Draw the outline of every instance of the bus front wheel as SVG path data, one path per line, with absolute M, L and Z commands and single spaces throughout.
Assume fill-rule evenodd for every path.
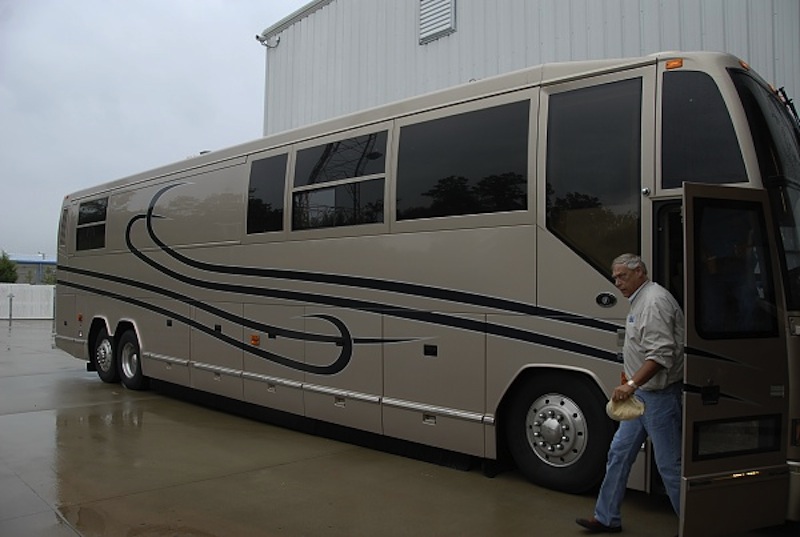
M 96 337 L 92 354 L 92 359 L 98 375 L 103 382 L 110 383 L 117 383 L 120 379 L 114 349 L 113 339 L 109 335 L 107 330 L 104 326 L 99 331 Z
M 605 398 L 596 385 L 585 377 L 560 373 L 546 372 L 527 378 L 512 395 L 505 427 L 508 447 L 520 472 L 535 484 L 552 489 L 570 493 L 583 493 L 595 487 L 603 479 L 607 451 L 614 432 L 614 426 L 605 413 Z
M 119 341 L 119 364 L 120 376 L 123 384 L 126 388 L 134 390 L 146 390 L 149 386 L 149 379 L 143 374 L 141 360 L 139 343 L 136 334 L 133 330 L 127 330 L 122 335 Z

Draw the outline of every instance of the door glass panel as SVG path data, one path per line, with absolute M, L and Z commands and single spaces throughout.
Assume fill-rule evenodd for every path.
M 694 274 L 699 300 L 695 301 L 697 332 L 703 339 L 723 339 L 775 337 L 778 331 L 774 287 L 767 240 L 764 215 L 759 204 L 750 202 L 698 198 L 695 207 L 695 221 L 699 232 L 694 254 L 697 261 Z

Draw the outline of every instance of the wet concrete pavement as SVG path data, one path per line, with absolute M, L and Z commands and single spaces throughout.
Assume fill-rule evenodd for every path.
M 158 392 L 131 392 L 118 385 L 104 384 L 79 361 L 52 347 L 51 321 L 2 321 L 0 328 L 0 537 L 150 536 L 169 537 L 286 536 L 453 536 L 584 535 L 573 519 L 591 514 L 594 497 L 567 495 L 535 487 L 510 470 L 490 480 L 478 469 L 464 471 L 271 425 L 196 405 Z M 624 510 L 625 535 L 675 536 L 677 524 L 666 499 L 629 491 Z M 796 535 L 797 525 L 758 533 L 762 535 Z

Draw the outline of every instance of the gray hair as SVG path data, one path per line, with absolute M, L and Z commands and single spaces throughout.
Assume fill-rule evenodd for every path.
M 641 267 L 644 273 L 647 274 L 647 266 L 643 261 L 640 256 L 630 253 L 626 253 L 619 256 L 613 260 L 612 265 L 612 270 L 614 265 L 625 265 L 629 269 L 633 270 L 639 267 Z

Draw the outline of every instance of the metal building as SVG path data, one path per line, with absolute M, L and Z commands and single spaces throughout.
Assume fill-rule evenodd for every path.
M 266 48 L 266 84 L 264 134 L 271 134 L 416 95 L 542 63 L 556 61 L 638 56 L 666 50 L 709 50 L 730 52 L 748 62 L 767 80 L 800 102 L 800 0 L 315 0 L 256 37 Z
M 9 260 L 15 263 L 17 270 L 17 279 L 16 283 L 32 284 L 36 285 L 41 284 L 51 284 L 55 283 L 55 276 L 56 262 L 53 258 L 49 260 L 45 258 L 44 254 L 30 255 L 9 254 Z

